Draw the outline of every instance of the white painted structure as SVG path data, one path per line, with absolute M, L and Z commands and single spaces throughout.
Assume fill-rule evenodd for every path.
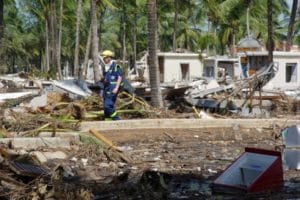
M 159 52 L 158 55 L 158 62 L 160 74 L 160 81 L 165 83 L 172 82 L 182 82 L 191 80 L 194 77 L 201 77 L 202 75 L 202 63 L 199 57 L 199 54 L 193 53 L 171 53 Z M 147 81 L 149 81 L 149 69 L 147 69 L 145 75 L 144 75 Z
M 211 77 L 216 79 L 221 77 L 219 76 L 225 76 L 226 74 L 230 76 L 232 78 L 237 79 L 240 71 L 239 70 L 239 66 L 238 59 L 236 58 L 229 58 L 225 56 L 218 56 L 214 57 L 209 57 L 204 59 L 203 64 L 203 76 L 206 77 Z M 222 73 L 224 74 L 219 74 Z
M 274 51 L 273 54 L 273 60 L 275 65 L 278 69 L 275 75 L 264 87 L 264 89 L 272 89 L 285 90 L 300 89 L 300 52 L 286 52 Z M 264 51 L 265 52 L 247 52 L 243 54 L 239 55 L 240 56 L 246 55 L 248 59 L 248 71 L 253 73 L 254 72 L 267 64 L 268 52 Z M 240 72 L 241 74 L 241 69 Z
M 268 61 L 268 51 L 247 51 L 242 53 L 238 53 L 238 58 L 214 57 L 204 59 L 203 70 L 203 76 L 206 77 L 218 78 L 218 72 L 221 69 L 225 70 L 226 72 L 231 78 L 236 79 L 245 77 L 242 72 L 242 62 L 246 62 L 246 66 L 245 71 L 246 77 L 251 75 L 261 68 L 267 65 Z M 273 60 L 275 64 L 277 71 L 272 79 L 265 85 L 263 89 L 278 90 L 287 90 L 300 89 L 300 52 L 289 52 L 273 51 Z

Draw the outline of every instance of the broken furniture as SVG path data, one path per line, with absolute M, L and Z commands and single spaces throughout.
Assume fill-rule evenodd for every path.
M 246 148 L 244 153 L 233 162 L 213 183 L 213 191 L 219 193 L 219 192 L 224 193 L 257 193 L 265 191 L 269 191 L 278 190 L 283 186 L 283 173 L 281 156 L 280 152 L 268 150 L 252 148 Z

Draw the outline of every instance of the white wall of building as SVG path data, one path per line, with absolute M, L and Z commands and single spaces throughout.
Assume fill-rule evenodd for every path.
M 232 79 L 236 79 L 238 78 L 237 74 L 239 74 L 239 68 L 238 59 L 234 58 L 220 57 L 212 57 L 204 59 L 203 72 L 203 76 L 206 77 L 211 77 L 218 78 L 218 70 L 222 69 L 222 68 L 226 70 L 228 74 Z
M 274 63 L 278 66 L 278 70 L 274 78 L 269 81 L 269 83 L 263 88 L 270 89 L 290 89 L 300 87 L 300 52 L 288 52 L 290 53 L 285 52 L 279 53 L 281 52 L 274 52 Z M 286 78 L 287 70 L 287 64 L 292 64 L 296 65 L 296 71 L 295 76 L 292 81 L 288 82 L 287 82 Z
M 202 63 L 199 58 L 199 54 L 183 53 L 159 53 L 158 56 L 163 56 L 164 58 L 164 82 L 171 82 L 182 81 L 181 72 L 181 64 L 188 64 L 189 66 L 189 76 L 190 78 L 195 77 L 201 77 L 202 75 Z
M 288 52 L 274 51 L 273 54 L 273 60 L 278 69 L 278 70 L 275 74 L 275 76 L 262 88 L 270 90 L 277 89 L 284 90 L 295 89 L 300 87 L 300 52 Z M 296 73 L 294 73 L 293 81 L 289 81 L 289 83 L 286 79 L 287 73 L 287 64 L 292 64 L 296 66 Z M 246 52 L 247 57 L 248 56 L 263 56 L 267 57 L 268 53 L 269 52 Z

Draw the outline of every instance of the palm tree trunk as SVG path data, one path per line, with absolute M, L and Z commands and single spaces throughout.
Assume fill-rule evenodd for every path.
M 123 34 L 122 45 L 123 49 L 122 53 L 123 57 L 122 58 L 123 68 L 125 68 L 126 64 L 126 26 L 124 21 L 123 23 Z M 124 71 L 125 73 L 127 72 L 125 71 Z
M 4 3 L 3 1 L 5 0 L 0 0 L 0 42 L 1 42 L 0 44 L 2 45 L 2 40 L 4 36 L 4 13 L 3 15 L 4 11 Z
M 137 73 L 136 63 L 137 57 L 137 16 L 135 12 L 134 17 L 134 21 L 133 26 L 134 24 L 133 31 L 133 63 L 134 61 L 133 65 L 135 73 Z
M 106 10 L 106 8 L 103 8 L 100 13 L 98 25 L 99 34 L 98 41 L 98 49 L 101 50 L 102 48 L 101 34 L 103 31 L 103 26 L 105 17 L 104 19 L 104 17 Z
M 55 0 L 50 0 L 50 30 L 49 28 L 50 36 L 50 65 L 51 71 L 56 72 L 57 69 L 56 64 L 57 62 L 56 57 L 57 53 L 56 44 L 56 26 L 56 11 Z M 55 72 L 54 74 L 56 74 Z
M 76 30 L 76 34 L 75 45 L 74 62 L 74 73 L 75 77 L 79 77 L 79 49 L 80 35 L 79 37 L 80 31 L 80 26 L 81 14 L 82 0 L 78 0 L 77 3 L 77 10 L 76 17 L 77 15 Z
M 0 43 L 4 35 L 4 0 L 0 0 Z
M 246 14 L 246 18 L 247 32 L 247 37 L 250 37 L 250 31 L 249 16 L 250 9 L 251 8 L 247 7 Z
M 3 41 L 4 35 L 4 0 L 0 0 L 0 69 L 1 67 L 0 72 L 5 71 L 3 64 L 5 63 L 3 63 L 4 49 Z
M 211 32 L 211 23 L 208 19 L 207 26 L 207 34 L 210 34 Z M 208 57 L 210 54 L 210 46 L 208 42 L 207 44 L 206 49 L 206 53 Z
M 91 43 L 91 27 L 90 25 L 88 36 L 86 47 L 85 55 L 84 60 L 82 72 L 80 74 L 80 79 L 82 80 L 87 78 L 86 75 L 87 75 L 88 63 L 89 56 Z
M 267 19 L 268 17 L 268 41 L 267 45 L 268 51 L 268 62 L 271 63 L 273 62 L 273 51 L 274 47 L 273 34 L 273 29 L 272 22 L 273 24 L 272 16 L 273 4 L 272 0 L 268 0 L 267 2 L 268 14 Z
M 177 34 L 176 36 L 177 30 L 178 15 L 179 9 L 179 4 L 178 0 L 174 0 L 175 9 L 174 20 L 174 25 L 173 40 L 173 52 L 176 52 L 177 46 L 177 41 L 176 43 Z
M 151 90 L 151 99 L 153 106 L 158 107 L 163 107 L 162 97 L 160 87 L 160 80 L 158 64 L 157 51 L 157 21 L 156 4 L 156 0 L 148 0 L 148 39 L 149 57 L 148 61 L 149 65 L 150 84 Z
M 102 70 L 99 69 L 99 65 L 98 48 L 98 44 L 97 25 L 97 0 L 91 0 L 91 22 L 92 46 L 93 63 L 94 77 L 94 81 L 97 82 L 101 80 L 103 75 L 102 74 Z
M 62 80 L 61 62 L 61 48 L 62 32 L 62 26 L 63 10 L 63 0 L 60 0 L 60 10 L 59 27 L 58 39 L 57 52 L 57 70 L 59 79 Z
M 216 27 L 212 26 L 213 28 L 213 32 L 214 38 L 217 38 L 217 31 Z M 217 50 L 216 43 L 214 43 L 213 47 L 213 51 L 214 55 L 217 55 Z M 224 55 L 223 52 L 222 55 Z
M 49 43 L 49 35 L 48 24 L 49 26 L 48 21 L 48 17 L 46 14 L 45 21 L 45 43 L 46 41 L 45 48 L 45 66 L 44 71 L 47 72 L 49 71 L 50 67 L 50 58 Z
M 53 9 L 53 1 L 55 0 L 50 0 L 50 16 L 49 14 L 50 19 L 49 30 L 48 28 L 50 35 L 50 39 L 49 37 L 50 41 L 49 43 L 50 47 L 49 45 L 50 49 L 49 47 L 50 53 L 50 69 L 54 68 L 53 67 L 53 60 L 54 46 L 53 44 L 55 39 L 54 32 L 54 21 L 53 14 L 54 16 Z
M 293 43 L 294 27 L 296 15 L 296 13 L 298 6 L 298 0 L 293 0 L 292 8 L 290 18 L 288 29 L 287 39 L 286 46 L 286 51 L 290 51 L 291 49 L 291 47 Z
M 123 57 L 123 67 L 124 69 L 126 65 L 125 60 L 126 62 L 126 23 L 125 21 L 126 13 L 124 0 L 122 2 L 123 15 L 122 18 L 122 26 L 123 30 L 122 43 L 123 53 L 122 51 Z M 127 72 L 125 71 L 124 71 L 125 73 Z
M 235 31 L 232 35 L 232 40 L 231 55 L 233 57 L 235 57 L 236 53 L 235 42 L 236 44 L 236 36 Z

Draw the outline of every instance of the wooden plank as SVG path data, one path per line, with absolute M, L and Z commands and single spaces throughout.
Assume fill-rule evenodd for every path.
M 117 151 L 122 152 L 122 150 L 117 147 L 108 139 L 99 132 L 96 130 L 92 128 L 92 129 L 89 130 L 89 132 L 93 134 L 95 137 L 103 142 L 107 145 L 110 147 L 108 148 L 112 148 Z
M 123 161 L 127 163 L 132 163 L 132 160 L 123 154 L 120 149 L 119 149 L 115 146 L 114 146 L 112 142 L 105 137 L 96 130 L 94 129 L 90 129 L 89 132 L 99 140 L 100 140 L 101 143 L 106 146 L 107 150 L 110 150 L 114 155 L 114 156 L 118 157 Z M 108 157 L 108 154 L 107 155 Z
M 2 180 L 9 183 L 14 185 L 15 186 L 20 187 L 24 187 L 27 186 L 23 183 L 17 181 L 12 178 L 1 172 L 0 173 L 0 180 Z

